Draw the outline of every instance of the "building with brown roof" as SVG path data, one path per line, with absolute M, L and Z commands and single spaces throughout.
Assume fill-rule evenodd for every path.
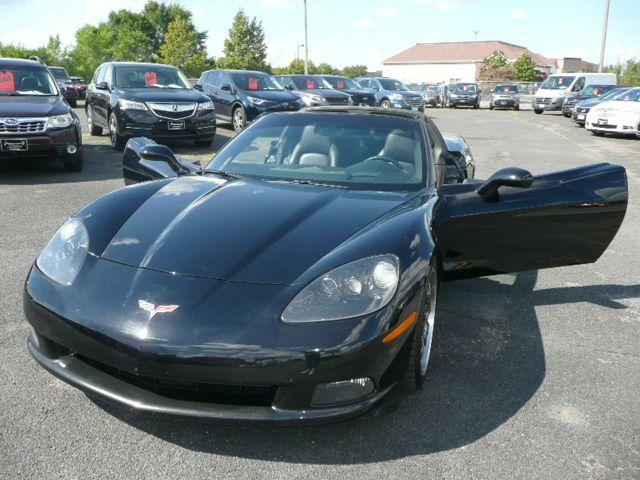
M 506 42 L 495 40 L 490 41 L 443 42 L 435 43 L 419 43 L 383 61 L 383 74 L 410 83 L 465 82 L 477 82 L 482 60 L 497 50 L 502 51 L 510 62 L 514 62 L 524 53 L 528 53 L 534 60 L 539 71 L 546 74 L 553 73 L 556 67 L 556 59 L 547 58 L 524 47 Z

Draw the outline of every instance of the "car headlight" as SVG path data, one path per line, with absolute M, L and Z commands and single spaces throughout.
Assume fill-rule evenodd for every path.
M 252 104 L 259 105 L 263 105 L 267 104 L 272 103 L 271 101 L 254 97 L 248 96 L 247 98 Z
M 214 106 L 212 101 L 207 101 L 198 104 L 198 110 L 202 111 L 203 110 L 210 110 L 214 109 Z
M 320 276 L 295 296 L 282 313 L 282 320 L 287 323 L 319 322 L 351 318 L 366 315 L 385 307 L 391 300 L 396 291 L 399 278 L 399 259 L 394 255 L 387 254 L 369 257 L 346 264 Z
M 347 104 L 350 105 L 354 105 L 354 102 L 352 97 L 350 95 L 347 100 Z
M 62 128 L 66 127 L 70 125 L 74 122 L 74 119 L 70 112 L 63 115 L 58 115 L 49 117 L 47 123 L 47 128 Z
M 403 100 L 404 98 L 402 94 L 396 93 L 394 93 L 390 95 L 390 98 L 394 100 Z
M 55 234 L 37 258 L 36 262 L 37 266 L 41 271 L 55 282 L 68 286 L 72 284 L 79 272 L 81 268 L 88 251 L 89 241 L 88 233 L 82 221 L 76 218 L 70 218 Z
M 321 103 L 327 103 L 326 99 L 323 97 L 318 95 L 308 94 L 301 94 L 301 98 L 305 105 L 310 106 L 314 104 Z
M 120 107 L 121 108 L 125 110 L 146 110 L 147 108 L 145 104 L 141 102 L 133 101 L 124 99 L 120 99 L 119 98 L 118 103 Z
M 457 95 L 454 93 L 450 93 L 450 98 L 457 98 Z

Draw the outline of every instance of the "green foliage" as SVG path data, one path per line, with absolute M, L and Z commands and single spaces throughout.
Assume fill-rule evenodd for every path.
M 356 65 L 352 66 L 346 66 L 342 69 L 341 73 L 345 76 L 350 78 L 354 78 L 366 75 L 368 68 L 364 65 Z
M 327 75 L 331 75 L 340 73 L 340 71 L 329 64 L 327 63 L 320 63 L 316 68 L 314 73 L 322 74 Z
M 274 73 L 282 75 L 283 74 L 304 74 L 304 60 L 300 59 L 295 59 L 290 62 L 290 64 L 284 67 L 275 68 Z M 309 73 L 312 74 L 317 73 L 317 68 L 313 62 L 309 60 Z
M 160 48 L 160 62 L 173 65 L 181 69 L 187 76 L 196 77 L 205 70 L 213 67 L 213 63 L 207 59 L 206 50 L 200 41 L 198 34 L 190 20 L 182 17 L 179 17 L 168 25 L 168 30 L 165 38 L 165 42 Z
M 496 50 L 484 59 L 481 67 L 479 76 L 480 80 L 494 81 L 495 80 L 513 80 L 517 76 L 513 66 L 509 64 L 508 60 L 502 51 Z
M 270 72 L 272 67 L 266 62 L 266 47 L 264 31 L 261 23 L 254 17 L 251 21 L 242 8 L 240 8 L 234 18 L 229 31 L 229 36 L 224 42 L 224 57 L 219 59 L 218 64 L 220 68 L 233 69 L 241 69 L 256 70 Z
M 4 44 L 0 43 L 0 57 L 18 58 L 22 58 L 26 59 L 34 55 L 40 58 L 46 64 L 54 66 L 63 66 L 72 74 L 69 68 L 72 63 L 70 60 L 70 52 L 62 46 L 59 36 L 50 36 L 46 46 L 40 47 L 36 49 L 29 49 L 19 45 Z
M 622 85 L 636 86 L 640 86 L 640 61 L 636 61 L 635 59 L 629 59 L 623 63 L 618 62 L 617 64 L 606 67 L 605 71 L 616 73 L 618 79 L 618 83 Z
M 528 53 L 523 53 L 513 65 L 515 72 L 515 79 L 521 81 L 535 81 L 537 73 L 536 70 L 536 64 L 532 57 Z

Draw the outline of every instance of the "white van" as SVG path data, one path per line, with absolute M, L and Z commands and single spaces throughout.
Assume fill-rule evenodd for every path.
M 561 73 L 550 75 L 542 84 L 535 94 L 532 100 L 532 108 L 536 114 L 540 114 L 544 111 L 561 110 L 564 98 L 569 92 L 577 92 L 590 85 L 617 85 L 617 76 L 613 73 Z

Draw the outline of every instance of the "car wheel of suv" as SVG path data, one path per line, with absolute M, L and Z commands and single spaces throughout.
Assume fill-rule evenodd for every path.
M 515 105 L 514 109 L 517 111 L 521 110 L 520 109 L 520 106 L 519 105 Z
M 537 114 L 542 114 L 543 110 L 541 109 L 534 109 L 534 113 Z
M 74 159 L 69 161 L 64 161 L 63 165 L 65 171 L 70 172 L 79 172 L 83 170 L 84 163 L 82 150 L 79 150 Z
M 233 128 L 236 133 L 240 133 L 246 126 L 247 121 L 246 120 L 246 115 L 243 107 L 239 106 L 233 110 L 232 118 Z
M 490 103 L 489 108 L 490 110 L 494 110 L 494 106 L 491 104 Z
M 422 303 L 418 320 L 414 328 L 411 341 L 411 350 L 404 380 L 404 390 L 410 392 L 414 392 L 421 388 L 425 381 L 430 357 L 437 310 L 438 280 L 438 272 L 437 267 L 431 264 L 425 285 L 425 297 Z
M 391 108 L 391 102 L 388 100 L 383 100 L 380 104 L 381 107 L 384 108 Z
M 77 100 L 69 100 L 68 102 L 71 107 L 73 108 L 77 108 Z
M 96 126 L 93 117 L 93 110 L 91 105 L 88 105 L 86 111 L 87 120 L 89 131 L 91 136 L 98 136 L 102 135 L 103 131 L 101 127 Z
M 115 150 L 122 151 L 126 144 L 126 138 L 119 133 L 119 128 L 117 124 L 117 120 L 115 114 L 111 113 L 109 116 L 109 125 L 111 145 Z

